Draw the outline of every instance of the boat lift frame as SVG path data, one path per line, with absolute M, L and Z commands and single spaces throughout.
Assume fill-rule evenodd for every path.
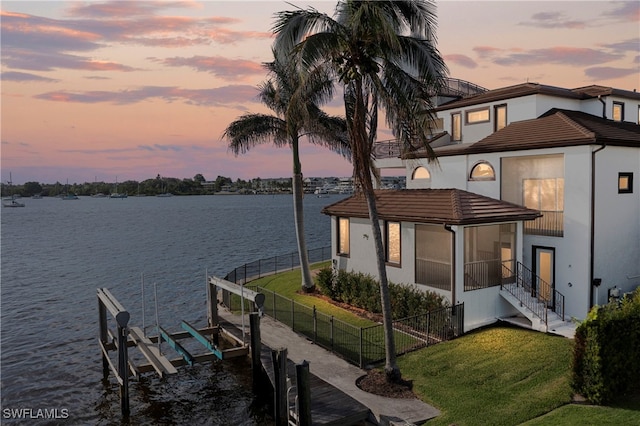
M 99 319 L 99 342 L 102 353 L 103 375 L 106 380 L 111 370 L 114 374 L 119 384 L 122 417 L 128 418 L 130 413 L 128 381 L 130 375 L 137 377 L 141 374 L 155 370 L 160 377 L 177 373 L 177 367 L 217 359 L 227 359 L 249 355 L 249 344 L 245 342 L 244 307 L 244 299 L 252 302 L 253 306 L 251 310 L 261 316 L 263 311 L 265 298 L 264 294 L 247 289 L 241 284 L 237 284 L 212 276 L 207 278 L 207 313 L 208 327 L 198 329 L 185 321 L 181 321 L 182 332 L 169 333 L 157 324 L 158 335 L 154 336 L 147 336 L 143 328 L 129 326 L 130 314 L 106 288 L 97 288 Z M 242 340 L 223 329 L 219 324 L 217 307 L 219 289 L 225 298 L 230 293 L 240 296 L 242 307 Z M 194 337 L 208 352 L 203 354 L 193 355 L 177 340 Z M 128 347 L 137 347 L 147 360 L 147 364 L 135 365 L 129 357 Z M 173 359 L 169 359 L 161 353 L 159 345 L 164 340 L 181 357 Z M 231 348 L 221 349 L 218 345 L 220 335 L 232 344 Z M 108 328 L 109 323 L 107 315 L 107 310 L 118 326 L 116 333 Z M 118 352 L 115 366 L 108 353 L 114 349 Z

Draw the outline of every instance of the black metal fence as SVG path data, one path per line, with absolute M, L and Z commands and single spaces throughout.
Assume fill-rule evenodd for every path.
M 264 313 L 310 339 L 315 343 L 353 363 L 361 368 L 385 360 L 384 328 L 382 324 L 377 324 L 367 327 L 357 327 L 316 310 L 315 306 L 311 307 L 301 304 L 262 287 L 247 285 L 247 288 L 265 294 Z M 445 307 L 419 315 L 393 321 L 394 335 L 397 355 L 403 354 L 460 336 L 464 333 L 464 304 L 459 304 L 452 307 Z M 261 277 L 295 269 L 299 266 L 298 252 L 260 260 L 243 265 L 230 272 L 224 279 L 237 283 L 244 283 Z M 324 247 L 308 251 L 310 264 L 331 259 L 331 247 Z M 232 310 L 240 309 L 240 301 L 238 297 L 224 298 L 223 302 Z
M 225 276 L 224 279 L 238 284 L 243 283 L 280 272 L 289 271 L 300 267 L 299 255 L 297 251 L 288 254 L 277 256 L 248 263 L 236 268 Z M 311 249 L 307 251 L 310 264 L 331 259 L 331 246 L 321 247 L 322 248 Z
M 264 313 L 310 339 L 316 344 L 340 356 L 349 362 L 363 368 L 368 365 L 385 360 L 384 328 L 382 324 L 377 324 L 366 327 L 357 327 L 326 314 L 317 311 L 315 306 L 310 307 L 258 286 L 247 285 L 246 288 L 265 294 Z M 464 334 L 464 303 L 449 307 L 445 307 L 418 315 L 393 321 L 396 355 L 400 355 L 460 336 Z M 300 267 L 298 252 L 255 261 L 241 266 L 228 273 L 225 280 L 238 284 Z M 331 259 L 331 246 L 308 250 L 310 264 Z M 240 298 L 234 297 L 224 301 L 231 310 L 240 310 Z
M 265 295 L 264 314 L 288 326 L 294 331 L 305 336 L 318 345 L 342 357 L 346 360 L 362 368 L 367 365 L 376 363 L 385 359 L 384 329 L 382 324 L 377 324 L 367 327 L 357 327 L 316 310 L 315 306 L 311 307 L 299 303 L 262 287 L 249 285 L 246 287 Z M 393 321 L 394 334 L 397 355 L 403 354 L 460 336 L 464 331 L 464 304 L 459 304 L 452 307 L 445 307 L 415 316 Z M 240 307 L 231 305 L 232 310 Z

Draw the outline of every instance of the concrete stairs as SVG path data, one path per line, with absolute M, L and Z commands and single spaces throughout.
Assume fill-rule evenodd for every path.
M 528 292 L 524 292 L 517 288 L 517 283 L 504 285 L 499 294 L 514 307 L 518 310 L 519 314 L 511 317 L 499 318 L 502 321 L 510 323 L 521 327 L 543 332 L 560 335 L 569 338 L 573 338 L 575 334 L 576 324 L 570 321 L 563 320 L 561 316 L 551 310 L 546 308 L 546 302 L 534 297 Z M 546 309 L 547 322 L 543 319 Z M 514 296 L 515 292 L 519 297 Z

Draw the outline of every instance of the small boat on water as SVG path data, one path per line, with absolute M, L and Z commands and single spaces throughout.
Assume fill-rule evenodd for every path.
M 3 206 L 6 207 L 25 207 L 24 203 L 18 201 L 17 197 L 13 196 L 9 199 L 7 199 L 3 200 Z
M 13 194 L 10 197 L 3 199 L 3 206 L 6 207 L 25 207 L 24 203 L 17 201 L 20 197 L 19 195 Z M 7 183 L 10 191 L 11 193 L 12 181 L 12 176 L 10 171 L 10 176 L 8 181 Z
M 60 198 L 63 200 L 78 200 L 79 198 L 78 196 L 73 193 L 66 193 Z
M 118 182 L 117 177 L 116 175 L 115 188 L 114 192 L 109 195 L 109 198 L 118 199 L 124 199 L 128 197 L 128 194 L 126 193 L 119 193 L 118 190 Z

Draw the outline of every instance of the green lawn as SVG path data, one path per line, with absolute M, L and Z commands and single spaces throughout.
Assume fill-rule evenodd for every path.
M 412 380 L 416 394 L 426 402 L 441 410 L 442 415 L 427 422 L 427 426 L 438 425 L 525 425 L 529 426 L 550 425 L 558 426 L 617 425 L 640 425 L 640 398 L 626 399 L 611 407 L 599 407 L 571 404 L 570 371 L 572 340 L 547 334 L 509 327 L 492 327 L 473 332 L 452 341 L 442 343 L 398 357 L 398 362 L 404 378 Z M 253 280 L 249 285 L 258 285 L 307 306 L 316 306 L 317 311 L 336 317 L 357 327 L 365 327 L 373 323 L 316 297 L 299 293 L 301 278 L 298 270 Z M 319 268 L 329 264 L 327 262 L 313 266 Z

